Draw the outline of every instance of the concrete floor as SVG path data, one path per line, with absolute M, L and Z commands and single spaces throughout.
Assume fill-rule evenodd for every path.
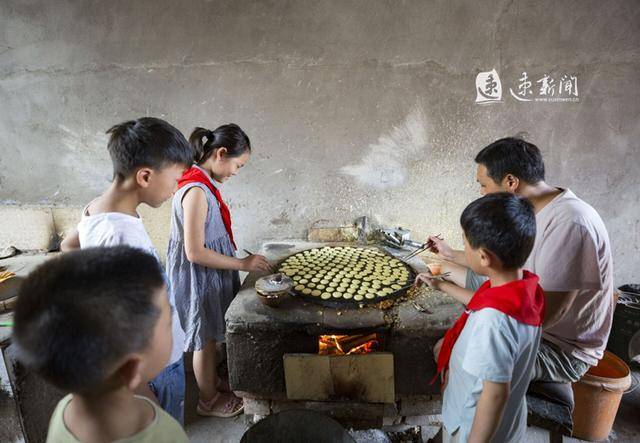
M 217 443 L 238 442 L 244 433 L 252 424 L 250 417 L 243 415 L 233 418 L 224 419 L 215 417 L 201 417 L 196 414 L 196 409 L 198 392 L 193 373 L 187 370 L 186 375 L 185 422 L 185 427 L 191 443 Z M 185 359 L 189 359 L 190 355 L 185 355 Z M 188 368 L 189 364 L 184 365 Z
M 193 373 L 187 371 L 187 389 L 185 405 L 185 413 L 186 431 L 192 443 L 224 443 L 239 442 L 243 434 L 252 424 L 251 419 L 243 415 L 230 419 L 222 419 L 211 417 L 199 417 L 195 412 L 197 396 L 197 389 Z M 611 433 L 606 442 L 634 443 L 640 442 L 640 388 L 631 393 L 624 395 Z M 358 443 L 378 442 L 383 443 L 392 441 L 385 432 L 378 430 L 370 430 L 351 433 Z M 549 434 L 546 430 L 536 427 L 528 427 L 525 443 L 549 443 Z M 575 443 L 585 441 L 579 439 L 563 437 L 563 443 Z M 640 369 L 634 371 L 636 377 L 640 377 Z M 430 435 L 425 429 L 422 435 Z

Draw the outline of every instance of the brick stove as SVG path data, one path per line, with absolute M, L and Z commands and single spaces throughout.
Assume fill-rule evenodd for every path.
M 350 426 L 357 428 L 376 428 L 393 425 L 427 425 L 428 416 L 440 414 L 440 386 L 428 384 L 436 370 L 432 354 L 432 347 L 461 313 L 463 306 L 441 292 L 422 289 L 413 300 L 431 312 L 427 314 L 418 311 L 411 301 L 398 301 L 387 310 L 369 306 L 362 308 L 330 308 L 290 296 L 278 307 L 265 306 L 257 298 L 254 286 L 258 276 L 250 273 L 226 314 L 227 330 L 227 348 L 230 383 L 233 390 L 245 399 L 245 413 L 262 416 L 288 409 L 311 409 L 323 412 Z M 274 264 L 297 252 L 328 244 L 293 241 L 265 244 L 260 252 Z M 342 336 L 352 348 L 360 346 L 355 352 L 335 352 L 332 336 Z M 420 259 L 413 259 L 410 264 L 419 273 L 426 268 Z

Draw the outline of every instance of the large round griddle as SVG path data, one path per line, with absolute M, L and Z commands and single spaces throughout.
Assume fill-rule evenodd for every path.
M 410 266 L 377 247 L 333 246 L 327 246 L 301 251 L 292 255 L 279 264 L 278 270 L 294 280 L 294 287 L 291 292 L 297 297 L 326 306 L 337 308 L 354 308 L 394 299 L 404 295 L 415 279 L 415 272 Z M 332 295 L 327 299 L 327 293 Z

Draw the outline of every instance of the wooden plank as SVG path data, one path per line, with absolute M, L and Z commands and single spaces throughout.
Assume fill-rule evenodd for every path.
M 344 400 L 361 401 L 375 403 L 393 403 L 395 399 L 393 360 L 393 354 L 381 352 L 361 355 L 325 356 L 310 354 L 285 354 L 284 359 L 285 378 L 287 393 L 287 397 L 291 400 L 313 400 L 317 401 Z
M 331 371 L 335 394 L 340 397 L 376 403 L 393 403 L 395 399 L 393 353 L 374 352 L 376 353 L 339 356 L 331 356 Z
M 284 367 L 287 398 L 295 400 L 328 400 L 333 394 L 333 385 L 331 377 L 330 362 L 329 356 L 324 356 L 312 354 L 284 354 Z

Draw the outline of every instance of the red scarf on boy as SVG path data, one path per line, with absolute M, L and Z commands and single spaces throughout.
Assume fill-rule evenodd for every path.
M 205 185 L 212 192 L 219 204 L 222 219 L 234 249 L 237 249 L 233 236 L 231 218 L 230 212 L 228 207 L 223 200 L 220 191 L 213 185 L 211 180 L 203 171 L 193 165 L 192 167 L 185 171 L 178 182 L 178 188 L 181 188 L 187 184 L 197 182 Z
M 437 363 L 437 373 L 432 382 L 436 380 L 439 374 L 447 371 L 452 351 L 455 344 L 465 325 L 470 313 L 485 308 L 492 308 L 498 310 L 522 323 L 533 326 L 541 326 L 543 321 L 545 308 L 544 292 L 538 283 L 540 277 L 524 269 L 522 279 L 510 282 L 504 285 L 492 288 L 489 281 L 485 282 L 475 293 L 468 304 L 467 308 L 454 325 L 446 332 Z

